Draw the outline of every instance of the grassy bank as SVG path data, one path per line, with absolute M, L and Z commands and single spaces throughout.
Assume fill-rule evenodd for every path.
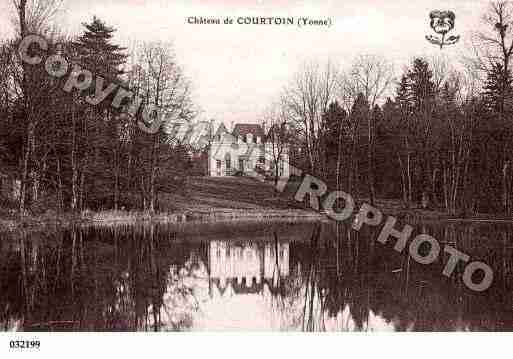
M 47 210 L 44 214 L 22 217 L 17 216 L 14 211 L 4 211 L 0 218 L 0 231 L 12 231 L 22 228 L 47 226 L 94 225 L 128 224 L 136 222 L 153 221 L 161 223 L 176 223 L 200 221 L 205 222 L 242 220 L 246 221 L 307 220 L 323 220 L 325 216 L 310 209 L 303 203 L 299 203 L 294 199 L 299 183 L 291 182 L 282 193 L 277 193 L 271 183 L 263 183 L 250 178 L 238 177 L 226 178 L 196 177 L 190 179 L 184 190 L 176 194 L 164 193 L 159 196 L 159 207 L 170 209 L 154 214 L 138 211 L 125 211 L 103 210 L 95 212 L 85 211 L 78 213 L 58 213 Z M 477 216 L 466 218 L 450 215 L 442 211 L 406 208 L 397 200 L 377 200 L 375 206 L 387 215 L 392 215 L 411 223 L 426 221 L 511 221 L 511 219 L 494 216 Z M 367 200 L 362 198 L 357 201 L 356 208 Z
M 296 220 L 313 219 L 321 219 L 322 215 L 310 210 L 293 200 L 293 193 L 276 193 L 272 184 L 259 182 L 253 179 L 240 177 L 234 178 L 220 178 L 197 177 L 189 179 L 185 189 L 176 194 L 172 193 L 161 193 L 158 198 L 158 207 L 165 209 L 154 214 L 140 211 L 116 211 L 112 210 L 86 211 L 79 213 L 59 213 L 48 210 L 41 214 L 22 217 L 18 216 L 14 210 L 2 212 L 0 216 L 0 231 L 11 231 L 23 228 L 46 226 L 68 226 L 74 224 L 102 224 L 129 223 L 147 221 L 177 223 L 189 221 L 261 220 L 271 220 L 292 219 Z
M 298 210 L 256 211 L 258 210 L 244 211 L 231 210 L 231 211 L 195 212 L 171 213 L 158 213 L 152 214 L 145 212 L 111 211 L 92 212 L 76 213 L 78 214 L 62 213 L 53 215 L 29 216 L 22 217 L 0 218 L 0 232 L 5 231 L 13 231 L 21 229 L 28 229 L 38 227 L 65 227 L 75 225 L 101 225 L 128 224 L 144 222 L 173 223 L 225 221 L 232 221 L 236 220 L 245 221 L 259 221 L 294 220 L 298 221 L 311 220 L 321 220 L 325 217 L 318 213 Z

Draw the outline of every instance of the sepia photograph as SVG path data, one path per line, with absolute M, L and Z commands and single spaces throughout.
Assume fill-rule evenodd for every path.
M 46 333 L 81 333 L 158 332 L 246 333 L 250 347 L 252 333 L 322 333 L 367 332 L 513 332 L 513 2 L 502 0 L 357 1 L 257 0 L 0 0 L 0 330 L 7 353 L 44 350 Z M 322 336 L 307 334 L 298 341 Z

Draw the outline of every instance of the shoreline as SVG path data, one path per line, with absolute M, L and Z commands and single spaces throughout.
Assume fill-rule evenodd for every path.
M 56 213 L 37 216 L 27 216 L 23 218 L 13 216 L 9 218 L 0 218 L 0 232 L 12 232 L 20 230 L 42 229 L 48 227 L 92 226 L 127 225 L 138 223 L 154 223 L 173 224 L 197 222 L 201 223 L 247 221 L 331 221 L 325 213 L 302 209 L 293 208 L 287 209 L 231 209 L 225 208 L 212 211 L 187 211 L 172 213 L 158 213 L 152 214 L 145 212 L 116 211 L 112 210 L 96 212 L 86 211 L 79 213 Z M 464 218 L 437 211 L 413 209 L 406 210 L 383 209 L 384 216 L 391 215 L 396 217 L 402 221 L 412 223 L 438 221 L 456 223 L 484 223 L 513 224 L 513 219 L 490 215 L 479 215 Z
M 321 213 L 299 209 L 257 210 L 245 210 L 227 209 L 207 212 L 201 211 L 195 211 L 172 213 L 159 213 L 151 214 L 147 212 L 111 211 L 72 213 L 62 213 L 51 216 L 47 215 L 5 218 L 0 218 L 0 232 L 13 232 L 19 230 L 42 229 L 46 227 L 54 227 L 87 226 L 118 225 L 140 223 L 164 223 L 175 224 L 197 222 L 208 223 L 215 222 L 238 221 L 316 221 L 327 220 L 326 216 Z

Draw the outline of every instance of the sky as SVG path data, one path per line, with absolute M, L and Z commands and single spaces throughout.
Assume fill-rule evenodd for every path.
M 192 82 L 194 100 L 201 110 L 199 120 L 215 119 L 226 124 L 260 122 L 264 112 L 279 96 L 283 89 L 305 62 L 331 62 L 346 68 L 358 54 L 376 54 L 384 56 L 393 63 L 398 72 L 416 56 L 440 54 L 440 49 L 425 41 L 425 35 L 431 34 L 428 15 L 433 9 L 450 10 L 456 12 L 456 25 L 453 33 L 465 37 L 479 26 L 480 17 L 489 2 L 484 0 L 428 0 L 424 1 L 402 0 L 274 0 L 64 0 L 65 4 L 56 21 L 67 33 L 78 34 L 81 30 L 81 23 L 90 21 L 95 14 L 108 24 L 117 28 L 116 41 L 124 45 L 137 41 L 157 41 L 172 42 L 179 62 Z M 192 16 L 201 17 L 236 17 L 243 16 L 308 17 L 314 19 L 331 19 L 333 26 L 312 26 L 308 27 L 265 25 L 192 25 L 187 23 L 187 18 Z M 8 37 L 11 32 L 12 0 L 0 0 L 0 37 Z M 465 40 L 456 45 L 443 50 L 445 56 L 456 61 L 464 50 Z

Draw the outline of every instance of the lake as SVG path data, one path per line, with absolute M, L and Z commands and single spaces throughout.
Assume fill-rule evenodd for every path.
M 448 257 L 442 255 L 434 264 L 426 265 L 416 263 L 405 253 L 397 253 L 393 248 L 394 240 L 384 245 L 376 241 L 377 231 L 365 227 L 358 233 L 344 225 L 331 222 L 308 223 L 277 222 L 150 224 L 91 226 L 4 235 L 0 244 L 0 330 L 41 331 L 214 331 L 229 330 L 276 331 L 513 331 L 513 226 L 502 224 L 425 223 L 415 226 L 415 232 L 429 234 L 471 256 L 472 260 L 483 260 L 494 269 L 493 285 L 485 292 L 474 292 L 467 288 L 461 278 L 464 266 L 459 264 L 450 278 L 441 275 Z

